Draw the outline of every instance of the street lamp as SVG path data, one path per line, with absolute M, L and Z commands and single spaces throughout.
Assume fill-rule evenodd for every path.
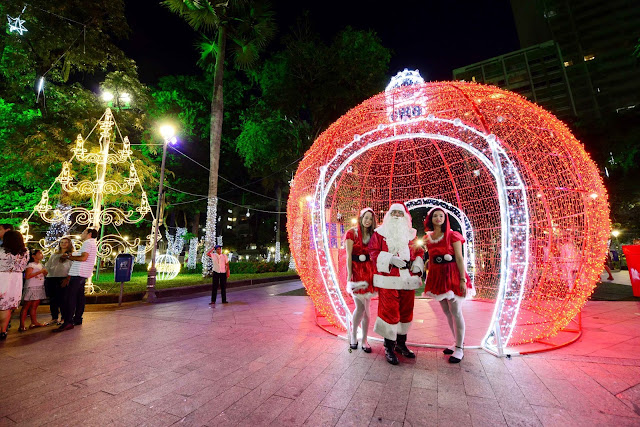
M 163 138 L 163 151 L 160 176 L 157 205 L 156 210 L 156 216 L 154 224 L 151 260 L 151 266 L 148 270 L 147 289 L 147 301 L 154 302 L 156 299 L 156 290 L 155 286 L 156 282 L 156 255 L 159 225 L 164 176 L 167 149 L 168 143 L 176 143 L 175 132 L 175 128 L 170 125 L 166 124 L 160 127 L 160 133 Z

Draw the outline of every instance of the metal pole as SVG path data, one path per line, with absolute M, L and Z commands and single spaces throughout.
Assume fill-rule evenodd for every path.
M 156 291 L 155 287 L 156 281 L 156 267 L 155 263 L 158 237 L 158 233 L 160 218 L 161 205 L 165 167 L 167 149 L 168 139 L 165 137 L 163 147 L 163 154 L 162 158 L 160 179 L 158 195 L 156 214 L 153 237 L 152 255 L 151 266 L 148 271 L 147 290 L 147 301 L 152 302 L 156 302 Z
M 102 258 L 99 256 L 98 255 L 97 262 L 97 266 L 95 275 L 96 283 L 99 279 L 100 275 L 100 269 Z M 100 236 L 98 241 L 101 242 L 101 241 L 104 236 L 104 227 L 106 226 L 102 222 Z

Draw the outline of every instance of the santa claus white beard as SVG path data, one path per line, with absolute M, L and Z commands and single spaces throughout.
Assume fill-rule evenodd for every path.
M 389 223 L 385 225 L 386 242 L 390 253 L 394 255 L 405 252 L 408 244 L 411 239 L 410 234 L 411 230 L 407 227 L 405 218 L 400 217 L 391 217 Z

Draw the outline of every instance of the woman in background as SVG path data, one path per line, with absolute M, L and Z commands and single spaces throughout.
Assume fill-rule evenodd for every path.
M 2 246 L 0 246 L 0 340 L 5 340 L 7 336 L 7 327 L 9 323 L 11 315 L 11 311 L 19 305 L 22 293 L 22 289 L 23 279 L 22 274 L 29 260 L 29 253 L 24 244 L 23 235 L 16 231 L 11 230 L 4 233 Z

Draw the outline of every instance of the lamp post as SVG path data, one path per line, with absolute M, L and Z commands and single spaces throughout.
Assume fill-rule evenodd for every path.
M 164 178 L 167 147 L 170 142 L 175 144 L 175 130 L 173 126 L 169 125 L 164 125 L 160 127 L 160 132 L 163 138 L 163 151 L 161 167 L 156 216 L 154 224 L 151 259 L 151 265 L 148 271 L 147 288 L 147 301 L 152 302 L 156 301 L 156 290 L 155 286 L 156 282 L 156 254 L 158 237 L 162 195 Z

